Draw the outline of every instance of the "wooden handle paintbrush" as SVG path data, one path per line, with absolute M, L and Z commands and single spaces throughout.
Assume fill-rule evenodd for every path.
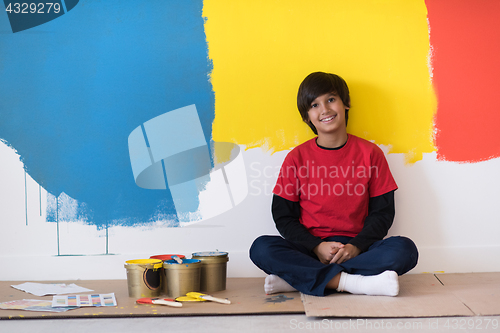
M 227 299 L 218 298 L 208 295 L 196 292 L 188 292 L 186 295 L 190 297 L 196 298 L 200 298 L 205 300 L 212 301 L 224 304 L 231 304 L 231 302 Z
M 177 263 L 182 264 L 183 262 L 183 261 L 179 256 L 175 255 L 174 254 L 171 258 L 177 262 Z
M 182 303 L 176 301 L 172 299 L 149 298 L 141 298 L 136 301 L 137 303 L 142 304 L 152 304 L 165 305 L 175 307 L 182 307 Z

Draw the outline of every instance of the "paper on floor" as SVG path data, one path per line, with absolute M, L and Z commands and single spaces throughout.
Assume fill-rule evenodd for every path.
M 10 285 L 14 288 L 37 296 L 56 295 L 69 294 L 87 292 L 93 291 L 93 290 L 81 287 L 74 284 L 68 284 L 70 285 L 62 284 L 47 284 L 27 282 L 19 285 Z

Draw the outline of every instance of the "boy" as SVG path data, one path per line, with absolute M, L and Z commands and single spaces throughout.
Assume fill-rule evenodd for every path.
M 399 293 L 398 275 L 406 273 L 417 264 L 418 254 L 415 244 L 407 237 L 391 237 L 384 239 L 394 219 L 394 192 L 397 188 L 383 153 L 375 144 L 347 133 L 346 129 L 350 104 L 349 90 L 344 80 L 337 75 L 320 72 L 309 74 L 300 85 L 297 100 L 298 108 L 303 120 L 317 136 L 293 149 L 285 158 L 273 193 L 272 214 L 277 228 L 282 236 L 261 236 L 254 241 L 250 250 L 250 259 L 266 273 L 265 290 L 267 294 L 297 290 L 310 295 L 323 296 L 336 290 L 359 294 L 395 296 Z

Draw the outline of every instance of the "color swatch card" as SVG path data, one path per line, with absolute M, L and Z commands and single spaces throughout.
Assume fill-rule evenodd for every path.
M 54 296 L 52 302 L 52 307 L 89 307 L 96 306 L 94 307 L 107 306 L 116 306 L 117 304 L 116 299 L 114 293 L 107 294 L 80 295 L 58 296 Z

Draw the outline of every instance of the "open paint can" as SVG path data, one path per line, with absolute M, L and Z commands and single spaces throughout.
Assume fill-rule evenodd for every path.
M 163 262 L 164 274 L 164 283 L 163 287 L 164 293 L 168 295 L 168 297 L 173 298 L 186 295 L 189 292 L 196 291 L 200 291 L 200 284 L 201 262 L 200 260 L 192 259 L 183 259 L 182 265 L 174 260 L 170 260 Z
M 155 297 L 160 295 L 161 289 L 161 270 L 163 262 L 158 259 L 139 259 L 135 260 L 126 261 L 124 267 L 126 267 L 129 297 L 139 298 L 148 297 Z
M 226 290 L 227 263 L 228 261 L 228 252 L 215 252 L 196 252 L 192 254 L 192 258 L 200 260 L 202 264 L 201 267 L 201 274 L 200 289 L 204 292 L 212 292 Z
M 162 255 L 155 255 L 150 257 L 150 259 L 158 259 L 164 261 L 172 260 L 172 256 L 177 256 L 181 259 L 185 259 L 185 255 L 177 254 L 164 254 Z M 165 288 L 164 284 L 166 283 L 165 280 L 165 276 L 164 272 L 163 263 L 162 266 L 160 274 L 160 280 L 161 278 L 160 285 L 160 290 L 165 290 Z

